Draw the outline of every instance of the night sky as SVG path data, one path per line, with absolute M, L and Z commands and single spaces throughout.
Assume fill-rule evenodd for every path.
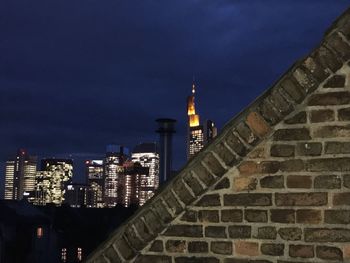
M 196 106 L 202 120 L 212 119 L 221 127 L 266 89 L 297 60 L 314 48 L 320 41 L 324 32 L 330 25 L 349 5 L 349 0 L 277 0 L 250 0 L 206 1 L 190 0 L 172 1 L 71 0 L 0 0 L 0 163 L 1 174 L 0 195 L 3 191 L 4 161 L 20 147 L 25 147 L 30 153 L 44 157 L 72 157 L 78 165 L 76 170 L 77 182 L 83 179 L 82 159 L 102 156 L 108 143 L 124 144 L 132 149 L 136 143 L 157 140 L 155 118 L 168 117 L 177 119 L 177 133 L 174 139 L 174 165 L 177 170 L 185 163 L 186 97 L 190 94 L 193 74 L 197 83 Z

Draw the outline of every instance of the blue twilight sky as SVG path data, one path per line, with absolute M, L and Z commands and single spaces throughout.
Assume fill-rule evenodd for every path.
M 215 0 L 197 0 L 163 1 L 143 0 L 132 1 L 110 0 L 0 0 L 0 7 L 0 164 L 0 195 L 3 189 L 4 161 L 20 147 L 27 148 L 31 154 L 42 156 L 72 156 L 78 165 L 76 171 L 78 181 L 83 179 L 82 159 L 103 155 L 106 144 L 113 142 L 132 147 L 139 142 L 157 141 L 155 118 L 170 117 L 178 120 L 174 152 L 174 165 L 177 170 L 185 163 L 186 99 L 191 89 L 192 76 L 195 75 L 197 86 L 196 107 L 202 118 L 213 119 L 220 128 L 231 118 L 266 89 L 298 59 L 305 55 L 318 44 L 324 32 L 330 25 L 349 5 L 349 0 Z

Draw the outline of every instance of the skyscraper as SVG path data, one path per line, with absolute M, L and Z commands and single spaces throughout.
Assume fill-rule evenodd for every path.
M 5 199 L 12 200 L 20 200 L 24 197 L 28 196 L 29 192 L 33 191 L 35 187 L 35 179 L 37 162 L 37 158 L 28 154 L 25 149 L 19 149 L 15 158 L 11 159 L 6 162 L 5 175 Z
M 149 199 L 154 195 L 155 191 L 159 186 L 159 154 L 157 151 L 157 147 L 156 143 L 143 143 L 138 145 L 134 149 L 132 153 L 132 162 L 136 163 L 140 163 L 142 167 L 146 167 L 150 169 L 147 174 L 141 174 L 139 180 L 139 187 L 140 187 L 138 196 L 139 202 L 140 207 Z
M 104 207 L 103 193 L 104 185 L 103 162 L 103 160 L 87 160 L 85 163 L 86 167 L 86 171 L 87 183 L 89 186 L 86 190 L 86 207 L 100 208 Z
M 198 114 L 196 114 L 195 105 L 195 85 L 193 82 L 192 89 L 192 93 L 187 99 L 187 109 L 188 121 L 187 144 L 187 159 L 189 159 L 202 149 L 204 145 L 211 141 L 217 134 L 217 130 L 214 124 L 211 120 L 207 120 L 204 126 L 200 124 L 200 118 Z
M 73 174 L 73 161 L 70 159 L 58 159 L 53 158 L 49 159 L 43 159 L 41 162 L 41 171 L 38 171 L 36 175 L 36 184 L 34 194 L 30 201 L 37 205 L 45 205 L 48 203 L 52 203 L 56 205 L 61 205 L 64 200 L 65 189 L 67 184 L 71 183 L 72 178 Z
M 104 202 L 107 207 L 114 207 L 118 202 L 118 188 L 119 174 L 123 172 L 123 164 L 127 159 L 128 149 L 122 146 L 118 145 L 108 145 L 106 155 L 104 162 Z

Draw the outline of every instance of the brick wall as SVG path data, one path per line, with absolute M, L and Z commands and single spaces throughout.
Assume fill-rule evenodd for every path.
M 253 263 L 350 262 L 350 43 L 350 11 L 346 11 L 327 32 L 321 45 L 306 58 L 298 62 L 271 88 L 240 114 L 230 121 L 218 137 L 185 166 L 183 170 L 132 218 L 116 231 L 88 258 L 87 262 L 186 263 L 217 263 Z

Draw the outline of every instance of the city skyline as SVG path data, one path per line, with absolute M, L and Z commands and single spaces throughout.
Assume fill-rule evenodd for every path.
M 81 8 L 76 2 L 67 8 L 67 3 L 57 3 L 46 6 L 44 2 L 32 3 L 35 8 L 29 8 L 29 2 L 19 8 L 13 1 L 2 1 L 0 11 L 7 26 L 0 48 L 5 60 L 1 67 L 0 84 L 2 88 L 0 124 L 3 128 L 1 132 L 0 168 L 3 172 L 5 160 L 18 148 L 24 147 L 34 154 L 40 153 L 45 157 L 71 155 L 81 156 L 103 152 L 105 145 L 116 141 L 121 144 L 133 146 L 142 141 L 157 141 L 155 119 L 159 117 L 170 117 L 178 120 L 177 133 L 174 138 L 174 168 L 179 169 L 185 162 L 186 138 L 185 98 L 191 85 L 192 73 L 196 76 L 199 93 L 197 106 L 201 115 L 214 120 L 220 129 L 231 116 L 238 112 L 267 87 L 297 59 L 301 57 L 314 47 L 331 21 L 348 5 L 347 1 L 311 1 L 302 5 L 290 1 L 288 5 L 269 0 L 264 6 L 257 1 L 247 4 L 237 2 L 232 4 L 225 2 L 200 4 L 194 1 L 186 3 L 164 3 L 146 6 L 140 4 L 139 9 L 121 3 L 117 4 L 110 1 L 98 6 L 91 1 Z M 91 30 L 85 32 L 92 18 L 96 18 Z M 70 27 L 77 13 L 79 22 Z M 135 43 L 144 43 L 137 52 Z M 284 19 L 289 14 L 295 15 L 294 19 Z M 275 6 L 280 12 L 271 11 L 271 5 Z M 1 172 L 1 190 L 4 178 Z M 315 7 L 321 12 L 311 12 Z M 135 19 L 129 20 L 133 12 Z M 243 24 L 243 30 L 236 27 Z M 160 18 L 155 18 L 155 14 L 160 14 Z M 178 17 L 184 18 L 180 23 Z

